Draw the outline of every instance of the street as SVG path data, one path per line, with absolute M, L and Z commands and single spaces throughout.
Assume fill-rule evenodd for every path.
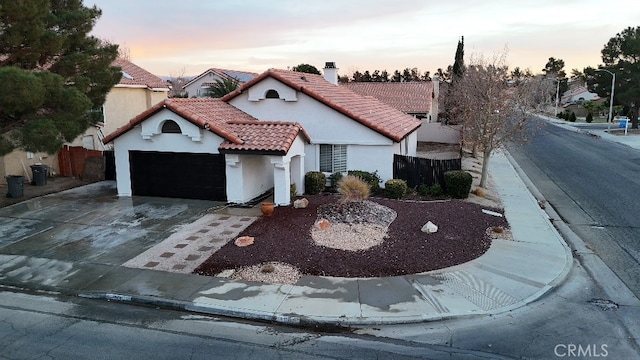
M 320 329 L 299 329 L 279 325 L 258 323 L 163 309 L 130 305 L 114 302 L 61 297 L 41 293 L 36 295 L 9 291 L 0 291 L 0 359 L 60 358 L 69 359 L 174 359 L 179 358 L 202 359 L 219 358 L 254 359 L 404 359 L 543 359 L 566 358 L 580 350 L 585 358 L 633 359 L 640 352 L 633 338 L 638 337 L 623 327 L 621 318 L 640 318 L 640 307 L 616 306 L 603 298 L 604 294 L 577 261 L 567 280 L 556 290 L 528 306 L 495 315 L 413 324 L 362 327 L 332 331 Z
M 629 288 L 633 291 L 636 296 L 640 296 L 640 204 L 638 200 L 640 192 L 640 151 L 617 143 L 540 122 L 540 128 L 530 141 L 520 146 L 511 147 L 509 151 L 530 179 L 573 231 L 588 244 Z
M 0 291 L 0 359 L 58 358 L 63 359 L 271 359 L 370 359 L 374 358 L 397 359 L 441 359 L 445 358 L 484 359 L 499 359 L 508 358 L 482 351 L 470 351 L 443 346 L 352 335 L 348 331 L 333 333 L 322 333 L 288 328 L 283 326 L 253 323 L 196 314 L 102 301 L 29 294 Z

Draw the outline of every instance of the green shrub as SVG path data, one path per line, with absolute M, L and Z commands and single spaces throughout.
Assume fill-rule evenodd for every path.
M 305 189 L 307 194 L 314 195 L 320 194 L 324 190 L 326 182 L 326 177 L 323 172 L 315 171 L 310 171 L 305 174 Z
M 290 198 L 293 200 L 297 195 L 297 187 L 295 183 L 291 183 L 290 186 Z
M 418 188 L 418 194 L 421 196 L 425 196 L 436 197 L 444 195 L 444 191 L 440 185 L 441 184 L 435 184 L 431 186 L 429 186 L 425 184 L 421 184 Z
M 377 173 L 377 171 L 372 173 L 370 172 L 358 170 L 352 170 L 348 171 L 348 175 L 350 175 L 358 177 L 370 185 L 371 192 L 376 193 L 380 192 L 380 184 L 381 180 Z
M 454 170 L 452 171 L 448 171 L 444 173 L 444 177 L 447 190 L 447 192 L 451 197 L 460 199 L 468 198 L 472 183 L 472 175 L 466 171 L 460 170 Z
M 564 112 L 560 112 L 556 114 L 557 118 L 562 119 L 564 119 L 564 114 L 565 116 Z
M 572 122 L 576 122 L 577 119 L 575 113 L 573 112 L 572 111 L 569 117 L 569 121 Z
M 395 199 L 400 199 L 404 197 L 407 192 L 408 188 L 407 184 L 405 180 L 395 179 L 391 179 L 385 182 L 385 195 L 390 198 Z
M 593 117 L 592 113 L 588 113 L 586 117 L 586 122 L 589 123 L 593 122 Z
M 343 177 L 343 174 L 340 172 L 336 172 L 332 174 L 329 176 L 331 187 L 332 189 L 336 189 L 339 182 Z
M 349 175 L 342 178 L 338 183 L 338 187 L 339 191 L 343 196 L 343 201 L 361 201 L 368 198 L 370 194 L 370 185 L 357 176 Z

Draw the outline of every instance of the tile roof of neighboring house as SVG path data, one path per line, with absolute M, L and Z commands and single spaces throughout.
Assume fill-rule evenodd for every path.
M 268 77 L 274 78 L 292 88 L 305 94 L 372 129 L 395 141 L 401 140 L 420 126 L 421 122 L 402 112 L 372 97 L 362 96 L 344 87 L 335 85 L 325 80 L 322 76 L 285 70 L 276 70 L 272 69 L 265 72 L 242 86 L 238 89 L 222 98 L 223 101 L 228 101 L 239 95 L 248 88 Z
M 119 58 L 112 63 L 113 66 L 121 67 L 122 75 L 119 83 L 116 87 L 120 86 L 127 87 L 125 86 L 144 87 L 149 89 L 164 90 L 169 90 L 169 85 L 158 76 L 154 75 L 140 67 L 125 59 Z
M 258 76 L 258 74 L 256 73 L 242 71 L 222 69 L 214 68 L 210 68 L 205 71 L 201 74 L 193 78 L 182 86 L 183 89 L 193 83 L 210 73 L 214 74 L 221 78 L 235 79 L 241 84 L 243 84 Z M 207 84 L 214 84 L 211 82 L 207 82 Z
M 310 141 L 309 137 L 300 124 L 291 122 L 265 121 L 234 121 L 229 124 L 244 142 L 240 144 L 225 141 L 220 145 L 219 149 L 221 153 L 226 153 L 243 152 L 241 153 L 253 152 L 263 154 L 283 155 L 287 153 L 289 149 L 298 135 L 302 134 L 306 141 Z
M 426 82 L 352 82 L 340 84 L 342 86 L 363 96 L 372 96 L 385 103 L 405 113 L 412 114 L 422 113 L 427 114 L 431 109 L 432 103 L 433 85 L 431 81 Z
M 284 122 L 261 122 L 229 104 L 218 99 L 208 98 L 171 98 L 163 101 L 135 117 L 127 124 L 104 138 L 104 143 L 110 142 L 132 129 L 137 125 L 156 113 L 166 108 L 201 128 L 211 131 L 224 139 L 223 144 L 219 147 L 227 152 L 255 152 L 275 154 L 286 154 L 297 134 L 301 132 L 308 139 L 310 139 L 299 124 Z

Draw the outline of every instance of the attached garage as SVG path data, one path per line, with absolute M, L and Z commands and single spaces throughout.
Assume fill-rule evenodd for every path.
M 139 151 L 129 151 L 129 161 L 133 196 L 150 196 L 221 201 L 226 201 L 226 180 L 224 155 L 218 154 L 209 154 Z
M 240 204 L 248 202 L 273 188 L 275 204 L 280 205 L 290 204 L 291 184 L 295 184 L 299 195 L 304 191 L 304 166 L 303 162 L 305 145 L 311 140 L 299 124 L 291 122 L 260 121 L 218 99 L 198 99 L 167 99 L 135 117 L 127 124 L 105 138 L 104 143 L 113 142 L 118 196 L 148 196 L 206 200 Z

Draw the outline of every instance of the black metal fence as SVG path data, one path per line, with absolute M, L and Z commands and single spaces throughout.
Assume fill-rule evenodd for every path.
M 461 170 L 462 166 L 461 159 L 438 160 L 399 155 L 395 154 L 394 156 L 393 177 L 396 179 L 401 179 L 407 182 L 408 187 L 413 188 L 422 184 L 429 186 L 435 185 L 436 183 L 445 188 L 444 177 L 444 172 L 452 170 Z

